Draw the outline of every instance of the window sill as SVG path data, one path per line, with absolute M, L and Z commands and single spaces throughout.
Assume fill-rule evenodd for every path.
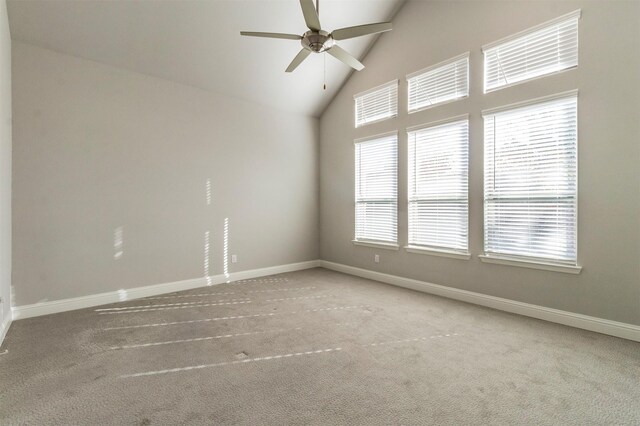
M 357 240 L 352 240 L 353 245 L 368 247 L 378 248 L 390 250 L 395 250 L 395 251 L 399 250 L 399 246 L 396 244 L 390 243 L 376 242 Z
M 541 261 L 527 260 L 517 259 L 509 257 L 505 257 L 492 255 L 478 255 L 479 259 L 484 263 L 488 263 L 529 268 L 543 270 L 573 274 L 578 274 L 582 271 L 582 266 L 567 265 Z
M 469 260 L 471 256 L 469 253 L 445 250 L 440 250 L 436 249 L 417 246 L 404 246 L 405 250 L 410 253 L 429 255 L 443 257 L 458 259 L 463 260 Z

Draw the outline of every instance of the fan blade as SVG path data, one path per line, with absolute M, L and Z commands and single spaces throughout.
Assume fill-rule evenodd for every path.
M 253 32 L 241 31 L 240 35 L 245 36 L 261 37 L 272 38 L 282 39 L 299 40 L 303 38 L 299 35 L 277 33 L 257 32 Z
M 325 52 L 328 53 L 339 60 L 353 68 L 359 71 L 363 69 L 364 65 L 356 59 L 343 49 L 337 45 L 335 45 Z
M 302 49 L 296 56 L 290 64 L 286 70 L 287 74 L 295 70 L 307 57 L 311 52 L 311 51 L 306 49 Z
M 300 3 L 305 21 L 308 28 L 313 31 L 320 31 L 321 29 L 319 18 L 315 7 L 312 0 L 300 0 Z
M 343 40 L 362 36 L 384 32 L 392 30 L 392 22 L 384 22 L 382 23 L 376 23 L 357 26 L 344 28 L 333 31 L 332 36 L 334 40 Z

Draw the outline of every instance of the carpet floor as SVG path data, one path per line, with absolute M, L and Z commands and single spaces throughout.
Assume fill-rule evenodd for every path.
M 640 344 L 625 340 L 475 306 L 318 268 L 304 271 L 242 281 L 14 322 L 2 347 L 9 352 L 0 356 L 0 425 L 41 425 L 318 424 L 372 425 L 376 424 L 493 425 L 521 424 L 558 425 L 640 425 Z

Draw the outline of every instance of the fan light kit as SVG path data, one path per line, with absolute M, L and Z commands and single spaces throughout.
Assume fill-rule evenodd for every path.
M 314 7 L 313 0 L 300 0 L 302 10 L 306 25 L 310 29 L 302 35 L 259 32 L 248 32 L 242 31 L 241 35 L 248 36 L 296 40 L 300 40 L 303 48 L 296 56 L 287 68 L 285 72 L 293 72 L 312 52 L 321 53 L 325 52 L 358 71 L 363 69 L 364 65 L 334 42 L 388 31 L 392 30 L 392 24 L 388 22 L 369 24 L 338 29 L 330 33 L 321 29 L 318 13 L 319 7 L 319 0 Z

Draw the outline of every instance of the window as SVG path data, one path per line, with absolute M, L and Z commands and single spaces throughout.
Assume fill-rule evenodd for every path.
M 355 236 L 356 241 L 364 241 L 388 243 L 397 243 L 397 133 L 393 133 L 355 142 L 355 148 L 355 205 L 355 219 L 356 223 Z
M 487 256 L 507 256 L 547 262 L 575 265 L 577 260 L 577 92 L 512 109 L 484 114 L 485 149 L 484 182 L 484 249 Z
M 446 250 L 466 252 L 468 247 L 468 118 L 408 131 L 408 162 L 409 178 L 408 182 L 409 238 L 409 246 L 421 246 L 438 250 Z
M 490 45 L 483 47 L 484 57 L 484 67 L 485 93 L 497 89 L 531 79 L 574 67 L 578 65 L 578 21 L 580 14 L 579 10 L 574 12 Z
M 408 86 L 408 108 L 409 112 L 413 112 L 439 104 L 469 96 L 469 52 L 465 54 L 409 75 L 407 76 Z
M 355 104 L 355 127 L 359 127 L 368 124 L 397 116 L 398 90 L 398 80 L 394 80 L 390 82 L 378 87 L 354 96 Z

